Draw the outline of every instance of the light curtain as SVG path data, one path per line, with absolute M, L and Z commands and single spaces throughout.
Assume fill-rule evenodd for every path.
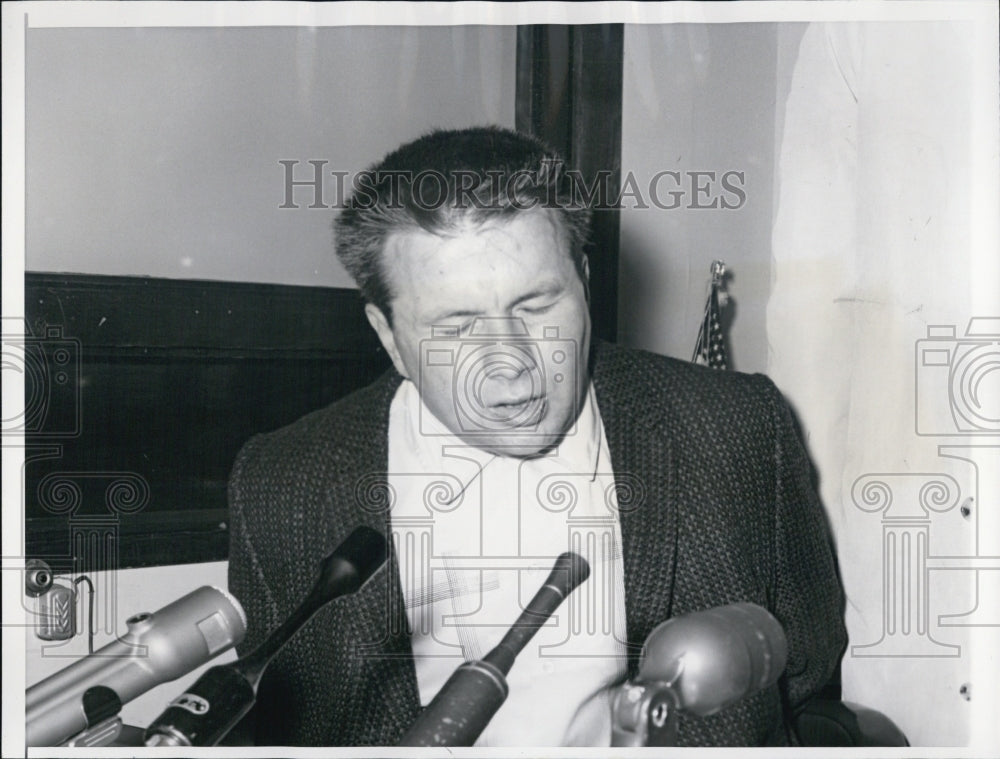
M 767 310 L 768 372 L 796 408 L 818 471 L 820 490 L 831 520 L 848 599 L 846 614 L 851 643 L 843 663 L 844 698 L 881 709 L 898 723 L 914 745 L 997 745 L 998 660 L 1000 616 L 1000 494 L 997 411 L 1000 406 L 1000 336 L 964 336 L 973 317 L 1000 317 L 1000 274 L 998 238 L 997 62 L 995 24 L 928 22 L 811 23 L 802 38 L 776 140 L 777 168 L 771 294 Z M 973 324 L 979 332 L 998 332 L 999 319 Z

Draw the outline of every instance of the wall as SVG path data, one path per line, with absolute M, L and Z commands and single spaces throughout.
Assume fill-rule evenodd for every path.
M 338 286 L 352 284 L 331 253 L 332 210 L 311 208 L 313 188 L 298 188 L 293 199 L 300 209 L 280 208 L 286 199 L 284 160 L 297 160 L 295 180 L 312 180 L 311 160 L 328 160 L 323 170 L 357 172 L 399 144 L 434 128 L 493 123 L 513 126 L 515 33 L 512 27 L 423 27 L 30 29 L 26 49 L 27 270 Z M 335 203 L 338 184 L 328 175 L 321 202 Z
M 624 210 L 621 227 L 620 339 L 626 343 L 689 360 L 699 328 L 711 259 L 723 258 L 732 269 L 731 354 L 736 370 L 767 372 L 790 400 L 802 424 L 837 547 L 850 641 L 842 666 L 844 698 L 885 712 L 916 746 L 998 746 L 1000 728 L 992 714 L 1000 697 L 996 673 L 1000 612 L 1000 524 L 997 507 L 1000 484 L 1000 381 L 996 349 L 1000 287 L 996 35 L 993 23 L 943 22 L 702 24 L 626 27 L 622 170 L 638 175 L 640 189 L 661 170 L 746 171 L 746 204 L 737 210 L 698 209 L 689 189 L 684 208 Z M 937 359 L 920 358 L 928 347 Z
M 623 212 L 621 222 L 619 340 L 625 344 L 690 360 L 705 304 L 711 260 L 718 258 L 728 263 L 731 300 L 727 310 L 731 365 L 741 371 L 762 371 L 766 362 L 765 312 L 769 287 L 776 128 L 781 128 L 775 103 L 788 81 L 791 62 L 778 56 L 776 23 L 723 24 L 626 25 L 625 33 L 622 138 L 622 174 L 632 173 L 644 194 L 659 171 L 681 172 L 680 187 L 667 175 L 657 183 L 662 209 L 653 202 Z M 746 202 L 721 184 L 726 172 L 742 172 L 744 181 L 731 177 L 730 184 L 742 187 Z M 784 24 L 788 34 L 801 34 L 803 25 Z M 689 172 L 715 172 L 716 177 L 693 178 Z M 684 192 L 675 203 L 669 196 L 672 189 Z M 722 203 L 740 207 L 725 210 Z M 716 203 L 718 208 L 698 208 Z
M 353 285 L 332 254 L 332 208 L 309 208 L 315 197 L 311 186 L 293 191 L 298 209 L 279 208 L 286 200 L 283 160 L 297 160 L 295 180 L 312 179 L 310 160 L 328 160 L 324 169 L 356 173 L 398 145 L 433 128 L 492 123 L 514 126 L 514 27 L 457 27 L 28 29 L 26 54 L 27 270 L 204 279 L 345 287 Z M 96 577 L 99 588 L 112 588 L 119 633 L 126 618 L 139 611 L 154 611 L 202 584 L 226 585 L 225 563 L 119 571 L 114 578 Z M 30 685 L 61 668 L 87 649 L 82 634 L 66 645 L 46 647 L 28 631 L 26 684 Z M 146 726 L 197 672 L 179 682 L 161 686 L 127 705 L 123 714 L 128 723 Z M 323 188 L 323 204 L 335 204 L 338 184 L 328 176 Z M 110 631 L 98 638 L 97 648 L 110 640 Z M 111 604 L 106 591 L 97 604 Z
M 1000 378 L 996 337 L 1000 330 L 1000 199 L 996 6 L 992 24 L 969 21 L 814 23 L 797 39 L 792 89 L 783 103 L 784 129 L 779 145 L 771 288 L 767 314 L 769 346 L 768 372 L 798 410 L 820 477 L 820 490 L 835 535 L 848 602 L 844 613 L 851 642 L 842 665 L 844 697 L 882 710 L 900 725 L 914 746 L 1000 746 L 996 709 L 1000 696 L 996 652 L 1000 646 Z

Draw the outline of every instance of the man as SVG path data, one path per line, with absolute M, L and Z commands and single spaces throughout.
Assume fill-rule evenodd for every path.
M 258 744 L 394 745 L 462 660 L 490 651 L 543 580 L 554 556 L 572 547 L 586 557 L 593 573 L 518 658 L 509 674 L 510 694 L 477 745 L 607 745 L 611 737 L 610 699 L 615 687 L 635 672 L 642 643 L 657 624 L 679 614 L 743 601 L 768 608 L 784 627 L 789 643 L 788 665 L 780 682 L 710 717 L 680 717 L 680 745 L 789 744 L 789 718 L 830 677 L 845 644 L 841 596 L 821 510 L 786 406 L 767 378 L 715 371 L 590 340 L 587 261 L 581 252 L 589 217 L 555 155 L 531 138 L 495 128 L 433 133 L 399 149 L 363 176 L 337 224 L 337 252 L 367 301 L 366 312 L 395 369 L 372 385 L 287 427 L 249 442 L 236 461 L 231 482 L 230 590 L 245 604 L 249 619 L 246 652 L 283 621 L 310 590 L 319 563 L 357 524 L 367 524 L 394 538 L 389 564 L 356 594 L 329 604 L 275 658 L 261 686 L 256 717 Z

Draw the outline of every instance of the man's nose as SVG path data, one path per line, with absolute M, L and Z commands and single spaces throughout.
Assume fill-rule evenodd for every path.
M 489 405 L 519 403 L 536 396 L 539 390 L 541 372 L 536 359 L 530 352 L 519 352 L 497 355 L 483 367 L 484 381 L 482 385 L 483 400 Z
M 537 351 L 533 351 L 528 345 L 507 344 L 498 346 L 486 354 L 483 360 L 483 370 L 486 377 L 491 380 L 505 381 L 516 381 L 527 375 L 540 373 Z
M 515 362 L 505 361 L 498 361 L 486 367 L 485 375 L 488 380 L 503 382 L 512 382 L 517 381 L 536 369 L 529 365 L 524 361 Z
M 481 386 L 481 400 L 487 406 L 521 404 L 536 397 L 538 393 L 538 387 L 530 371 L 525 370 L 510 376 L 505 372 L 496 374 L 488 378 Z

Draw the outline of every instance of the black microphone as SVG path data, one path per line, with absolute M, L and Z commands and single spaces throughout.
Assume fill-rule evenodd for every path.
M 712 715 L 741 699 L 775 683 L 786 666 L 788 649 L 786 636 L 779 622 L 765 609 L 753 603 L 737 603 L 673 617 L 654 628 L 645 641 L 636 678 L 621 686 L 613 701 L 612 746 L 672 746 L 676 735 L 678 711 L 684 711 L 700 716 Z
M 183 694 L 173 701 L 168 707 L 145 731 L 145 746 L 215 746 L 254 705 L 258 685 L 265 669 L 276 654 L 321 607 L 336 598 L 355 592 L 383 565 L 387 557 L 387 542 L 381 534 L 367 526 L 359 526 L 320 564 L 320 576 L 310 593 L 290 617 L 251 653 L 235 662 L 210 668 Z
M 547 580 L 498 645 L 478 661 L 466 662 L 459 666 L 399 742 L 399 746 L 472 746 L 506 699 L 508 692 L 506 678 L 516 657 L 566 597 L 589 577 L 590 569 L 585 559 L 576 553 L 566 552 L 559 556 Z

